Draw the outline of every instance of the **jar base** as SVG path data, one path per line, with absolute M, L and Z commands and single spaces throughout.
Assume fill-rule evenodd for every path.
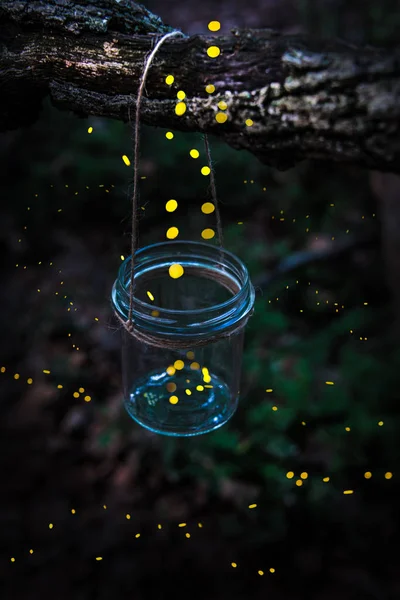
M 210 372 L 206 383 L 200 370 L 194 371 L 185 368 L 170 375 L 165 371 L 154 372 L 136 381 L 129 398 L 125 400 L 125 408 L 132 419 L 145 428 L 155 433 L 168 436 L 186 437 L 204 434 L 215 430 L 224 425 L 233 415 L 237 407 L 238 398 L 232 398 L 229 388 L 220 378 Z

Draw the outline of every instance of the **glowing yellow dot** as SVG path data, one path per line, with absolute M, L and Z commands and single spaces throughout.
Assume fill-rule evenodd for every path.
M 261 577 L 262 576 L 264 575 L 264 572 L 261 570 L 259 570 L 258 573 Z
M 205 89 L 207 93 L 212 94 L 215 90 L 215 86 L 212 84 L 208 84 Z
M 202 231 L 201 235 L 203 239 L 212 239 L 215 235 L 215 233 L 213 229 L 207 228 Z
M 196 149 L 191 149 L 190 152 L 190 156 L 195 159 L 197 159 L 198 158 L 200 154 L 198 150 Z
M 174 395 L 169 398 L 169 402 L 174 405 L 175 404 L 177 404 L 179 400 L 177 396 Z
M 354 490 L 344 490 L 343 493 L 345 495 L 349 495 L 354 493 Z
M 178 527 L 186 527 L 187 523 L 180 523 L 179 522 Z
M 248 506 L 249 509 L 253 509 L 253 508 L 257 507 L 257 504 L 252 504 Z
M 178 205 L 177 201 L 173 199 L 171 199 L 166 203 L 165 208 L 167 211 L 168 212 L 174 212 L 176 209 Z
M 300 474 L 300 478 L 305 480 L 306 479 L 308 478 L 308 474 L 307 472 L 303 472 Z
M 271 568 L 269 569 L 270 573 L 275 573 L 275 568 Z
M 166 384 L 167 391 L 171 393 L 175 392 L 177 388 L 176 384 L 172 382 L 170 382 Z
M 203 166 L 201 169 L 201 173 L 205 176 L 209 175 L 211 171 L 209 166 Z
M 330 478 L 331 477 L 324 477 L 323 480 L 323 482 L 329 482 Z
M 204 389 L 205 388 L 201 385 L 197 385 L 199 386 L 196 386 L 196 390 L 199 391 L 203 391 Z
M 253 120 L 251 119 L 247 119 L 245 122 L 246 126 L 251 127 L 253 124 Z
M 147 291 L 147 295 L 151 301 L 154 301 L 154 297 L 152 293 L 149 291 Z
M 290 471 L 286 473 L 286 477 L 289 479 L 292 479 L 294 476 L 294 472 L 292 471 Z
M 227 114 L 222 112 L 218 112 L 215 117 L 216 121 L 221 124 L 226 122 L 228 118 L 228 116 Z
M 74 398 L 79 398 L 79 393 L 78 392 L 74 392 L 73 395 Z
M 186 96 L 185 92 L 181 90 L 180 89 L 177 93 L 177 97 L 179 100 L 183 100 Z
M 182 265 L 175 263 L 176 264 L 172 264 L 169 268 L 169 273 L 170 277 L 175 279 L 179 278 L 183 275 L 184 271 Z
M 190 536 L 191 538 L 190 533 L 187 533 L 185 534 L 186 538 L 190 538 Z
M 0 371 L 2 372 L 0 373 L 4 373 L 6 370 L 6 369 L 3 365 L 3 367 L 1 367 Z
M 279 410 L 278 409 L 278 407 L 276 406 L 272 406 L 272 410 L 275 411 Z
M 129 520 L 131 519 L 131 515 L 129 514 L 130 513 L 126 514 L 126 519 Z
M 214 212 L 215 208 L 214 204 L 210 202 L 207 202 L 202 205 L 201 210 L 204 214 L 210 214 Z
M 232 561 L 231 565 L 234 569 L 235 568 L 237 567 L 237 563 L 233 562 Z
M 58 390 L 59 389 L 63 389 L 63 386 L 61 385 L 57 385 Z
M 93 127 L 89 127 L 88 130 L 88 134 L 91 134 L 93 131 Z
M 168 366 L 168 368 L 166 370 L 167 374 L 171 376 L 174 375 L 176 370 L 175 370 L 174 366 L 170 365 L 172 366 Z
M 300 423 L 304 426 L 306 426 L 306 422 L 304 421 L 303 421 Z
M 174 76 L 170 75 L 168 75 L 165 80 L 166 84 L 168 85 L 172 85 L 174 81 Z
M 166 131 L 165 137 L 170 140 L 173 139 L 174 135 L 172 132 L 168 131 L 167 133 Z
M 334 382 L 330 381 L 326 381 L 326 383 L 325 381 L 326 385 L 334 385 Z
M 194 352 L 193 351 L 189 351 L 186 353 L 186 357 L 190 360 L 193 360 L 195 356 Z
M 210 21 L 208 24 L 208 28 L 210 31 L 214 31 L 214 32 L 219 30 L 221 26 L 219 21 Z
M 85 389 L 82 387 L 80 387 L 78 391 L 81 393 L 84 393 Z
M 49 523 L 49 529 L 53 529 L 54 526 L 53 523 Z
M 34 549 L 30 549 L 29 552 L 31 554 L 33 554 L 34 551 L 32 550 Z
M 171 227 L 167 230 L 166 235 L 166 237 L 169 239 L 174 239 L 178 236 L 179 232 L 179 229 L 176 227 Z
M 14 379 L 17 380 L 21 377 L 20 376 L 17 372 L 15 375 L 14 373 Z
M 103 557 L 99 556 L 97 558 L 96 556 L 96 561 L 100 561 L 103 559 L 101 558 Z
M 177 370 L 182 370 L 184 367 L 184 363 L 183 361 L 179 359 L 174 362 L 174 368 Z
M 158 317 L 160 313 L 159 312 L 158 310 L 153 310 L 152 309 L 151 314 L 154 317 Z
M 366 472 L 365 471 L 364 476 L 366 479 L 370 479 L 372 477 L 372 473 L 370 472 Z
M 267 390 L 266 388 L 266 392 L 271 393 L 269 392 L 273 392 L 273 389 L 272 388 L 268 388 Z
M 199 370 L 200 368 L 200 364 L 197 362 L 193 362 L 190 364 L 190 368 L 194 370 Z
M 185 113 L 187 108 L 185 103 L 183 102 L 178 102 L 175 107 L 175 113 L 179 116 L 181 116 Z
M 300 487 L 301 486 L 303 485 L 303 481 L 301 479 L 297 479 L 299 480 L 296 480 L 296 486 Z
M 15 558 L 13 557 L 12 556 L 10 560 L 12 561 L 10 562 L 15 562 Z
M 129 159 L 125 154 L 124 156 L 123 154 L 122 159 L 126 166 L 130 166 L 130 164 L 131 164 Z
M 91 400 L 91 396 L 87 395 L 85 396 L 84 397 L 84 401 L 86 402 L 90 402 Z
M 379 421 L 378 424 L 378 426 L 383 426 L 384 422 L 383 421 Z
M 220 48 L 216 46 L 211 46 L 207 49 L 207 53 L 210 58 L 215 58 L 219 56 L 221 51 L 220 52 Z
M 386 472 L 385 475 L 385 479 L 389 480 L 390 479 L 394 476 L 393 475 L 391 472 Z
M 74 514 L 76 513 L 75 509 L 71 509 L 71 513 Z
M 160 524 L 159 523 L 157 527 L 159 528 L 157 529 L 162 529 L 162 525 Z
M 28 378 L 27 381 L 28 384 L 32 384 L 33 383 L 33 379 L 32 378 Z
M 192 393 L 190 389 L 185 389 L 185 393 L 190 396 Z
M 221 100 L 222 101 L 218 102 L 218 108 L 221 110 L 225 110 L 227 109 L 227 105 L 225 101 Z

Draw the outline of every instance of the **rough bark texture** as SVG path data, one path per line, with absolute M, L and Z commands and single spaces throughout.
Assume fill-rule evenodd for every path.
M 249 150 L 264 162 L 282 168 L 292 166 L 296 161 L 309 157 L 357 164 L 383 171 L 400 172 L 400 49 L 382 50 L 367 48 L 357 49 L 340 42 L 325 43 L 296 36 L 282 36 L 270 30 L 233 30 L 230 36 L 215 35 L 184 37 L 167 40 L 161 48 L 149 72 L 142 108 L 143 123 L 180 130 L 206 132 L 218 136 L 235 148 Z M 49 95 L 56 106 L 84 115 L 97 115 L 126 120 L 134 113 L 136 91 L 146 55 L 159 35 L 171 30 L 145 8 L 128 0 L 69 1 L 65 0 L 1 0 L 0 5 L 0 79 L 1 89 L 0 128 L 4 130 L 28 124 L 36 119 L 44 96 Z M 176 94 L 177 90 L 185 90 L 187 110 L 182 117 L 175 114 Z M 220 100 L 226 101 L 228 120 L 220 125 L 215 118 Z M 219 58 L 209 58 L 206 51 L 209 45 L 217 45 L 222 50 Z M 164 82 L 167 74 L 174 75 L 176 83 L 171 87 Z M 213 84 L 217 90 L 211 96 L 205 90 L 206 84 Z M 254 122 L 249 128 L 245 123 L 248 118 Z

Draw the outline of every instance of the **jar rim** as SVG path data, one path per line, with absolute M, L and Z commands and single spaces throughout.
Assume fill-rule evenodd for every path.
M 238 301 L 240 296 L 249 284 L 250 280 L 248 270 L 242 261 L 231 252 L 223 248 L 202 242 L 187 240 L 179 240 L 175 241 L 170 241 L 160 242 L 142 247 L 136 251 L 135 258 L 148 251 L 163 247 L 180 246 L 185 246 L 189 245 L 192 247 L 208 249 L 221 253 L 232 261 L 235 265 L 241 269 L 244 275 L 244 280 L 240 282 L 240 289 L 227 300 L 221 303 L 218 303 L 212 306 L 199 309 L 191 309 L 186 310 L 162 308 L 152 303 L 151 304 L 134 297 L 134 304 L 139 307 L 149 310 L 158 310 L 167 316 L 177 316 L 183 314 L 187 315 L 204 314 L 208 314 L 217 310 L 227 309 Z M 131 254 L 123 262 L 119 268 L 118 273 L 118 279 L 124 281 L 124 277 L 127 266 L 129 266 L 131 261 Z M 124 289 L 129 295 L 129 290 L 124 284 Z M 135 269 L 136 262 L 135 261 L 134 266 Z

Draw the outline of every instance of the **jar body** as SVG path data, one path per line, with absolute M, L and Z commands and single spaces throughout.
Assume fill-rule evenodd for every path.
M 135 301 L 132 312 L 137 335 L 131 333 L 121 326 L 122 344 L 122 367 L 125 409 L 137 423 L 154 432 L 172 436 L 190 436 L 206 433 L 220 427 L 230 419 L 238 406 L 244 333 L 244 327 L 254 302 L 254 292 L 243 264 L 234 256 L 213 246 L 195 242 L 166 242 L 141 249 L 135 256 Z M 128 316 L 127 301 L 129 262 L 121 267 L 119 277 L 114 285 L 112 297 L 114 308 L 121 319 Z M 180 282 L 168 276 L 168 265 L 180 263 L 185 270 Z M 149 302 L 149 291 L 154 301 Z

